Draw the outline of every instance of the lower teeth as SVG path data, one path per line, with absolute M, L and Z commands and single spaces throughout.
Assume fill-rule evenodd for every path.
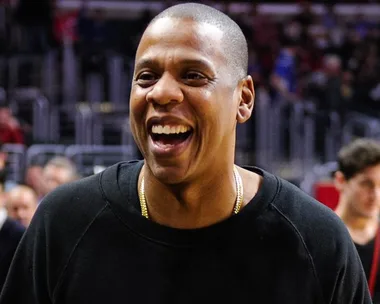
M 152 139 L 157 142 L 161 145 L 169 146 L 173 146 L 177 144 L 179 144 L 183 142 L 190 136 L 190 132 L 186 132 L 188 133 L 174 134 L 169 134 L 171 135 L 165 134 L 154 134 L 152 135 Z

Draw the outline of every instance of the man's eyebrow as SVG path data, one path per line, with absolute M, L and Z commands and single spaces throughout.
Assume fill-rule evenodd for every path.
M 147 59 L 142 59 L 137 62 L 135 66 L 135 70 L 139 70 L 145 67 L 154 67 L 158 66 L 158 65 L 157 61 L 149 58 L 145 58 Z
M 189 66 L 196 66 L 203 67 L 211 69 L 211 65 L 208 60 L 200 59 L 191 59 L 188 58 L 184 59 L 179 59 L 178 64 Z M 145 58 L 147 59 L 142 59 L 137 62 L 135 66 L 135 70 L 139 70 L 146 67 L 159 67 L 160 63 L 156 60 L 151 58 Z

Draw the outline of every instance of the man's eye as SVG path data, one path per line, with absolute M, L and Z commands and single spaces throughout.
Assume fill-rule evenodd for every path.
M 185 79 L 192 80 L 202 80 L 206 78 L 205 76 L 200 73 L 196 72 L 188 72 L 184 77 Z
M 154 73 L 148 72 L 143 72 L 136 77 L 136 82 L 139 86 L 144 87 L 148 87 L 152 85 L 156 82 L 157 78 L 157 77 Z
M 373 187 L 373 183 L 370 181 L 363 181 L 362 180 L 361 185 L 368 188 L 372 188 Z
M 151 81 L 156 79 L 156 76 L 152 73 L 148 72 L 144 72 L 139 75 L 138 74 L 137 80 L 147 81 Z

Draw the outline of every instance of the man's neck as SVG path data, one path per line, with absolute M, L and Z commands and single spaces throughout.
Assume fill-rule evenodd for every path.
M 172 186 L 161 183 L 151 174 L 147 168 L 143 168 L 145 183 L 145 193 L 148 209 L 150 219 L 161 224 L 175 228 L 183 228 L 187 229 L 204 227 L 222 220 L 231 216 L 236 199 L 236 189 L 233 171 L 233 164 L 229 170 L 221 170 L 210 175 L 201 177 L 194 182 L 179 184 Z M 141 181 L 141 175 L 140 177 L 139 186 Z
M 346 225 L 354 242 L 358 244 L 365 244 L 372 240 L 376 235 L 379 225 L 379 220 L 377 216 L 369 217 L 359 216 L 351 212 L 347 209 L 340 209 L 339 206 L 336 212 Z

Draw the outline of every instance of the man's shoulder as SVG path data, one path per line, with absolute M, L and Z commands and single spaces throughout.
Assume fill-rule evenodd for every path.
M 37 221 L 43 219 L 44 222 L 54 222 L 57 218 L 61 224 L 66 220 L 73 222 L 77 220 L 82 221 L 87 217 L 89 221 L 96 216 L 96 215 L 107 203 L 102 193 L 100 185 L 101 176 L 108 170 L 114 171 L 117 170 L 117 165 L 113 165 L 102 172 L 86 177 L 80 179 L 76 181 L 65 184 L 58 187 L 44 197 L 39 205 L 35 217 Z
M 77 201 L 82 200 L 87 201 L 92 198 L 96 197 L 99 193 L 99 179 L 102 173 L 97 174 L 82 178 L 76 181 L 61 185 L 45 196 L 41 202 L 41 206 L 58 207 L 58 205 L 71 203 L 73 201 Z
M 98 198 L 103 196 L 103 188 L 106 186 L 112 188 L 117 188 L 118 176 L 120 170 L 124 170 L 127 168 L 133 167 L 140 162 L 138 161 L 122 161 L 124 162 L 119 162 L 111 166 L 96 174 L 62 185 L 58 187 L 46 196 L 42 201 L 63 201 L 65 202 L 73 200 L 84 200 L 88 201 L 92 198 Z
M 331 249 L 333 250 L 347 242 L 351 242 L 348 232 L 344 224 L 332 210 L 313 198 L 297 187 L 289 182 L 279 178 L 280 189 L 276 198 L 272 203 L 271 206 L 294 231 L 302 240 L 311 252 L 317 252 L 320 248 Z
M 295 185 L 262 169 L 255 167 L 245 167 L 263 176 L 263 182 L 259 191 L 259 202 L 255 202 L 263 205 L 271 211 L 268 220 L 280 224 L 280 227 L 288 228 L 280 232 L 296 237 L 307 246 L 316 246 L 318 249 L 318 243 L 322 242 L 331 244 L 333 248 L 338 243 L 346 242 L 350 237 L 344 224 L 333 211 L 303 191 Z
M 341 221 L 337 215 L 329 208 L 293 184 L 281 178 L 278 178 L 279 182 L 279 190 L 277 199 L 273 201 L 272 205 L 282 213 L 290 218 L 296 223 L 300 222 L 303 223 L 307 220 L 312 220 L 313 223 L 322 223 L 326 225 L 326 221 L 331 224 L 335 223 L 341 226 Z
M 333 299 L 341 298 L 341 303 L 358 303 L 355 299 L 361 299 L 360 303 L 369 303 L 366 297 L 366 288 L 365 277 L 359 257 L 346 227 L 337 215 L 329 208 L 317 201 L 295 186 L 286 181 L 280 179 L 280 188 L 277 199 L 273 201 L 271 205 L 292 233 L 293 237 L 297 238 L 299 244 L 303 249 L 304 254 L 310 260 L 312 268 L 322 292 L 327 302 L 331 303 Z
M 71 219 L 87 217 L 88 218 L 94 218 L 108 203 L 108 198 L 106 192 L 118 192 L 118 172 L 126 167 L 131 167 L 136 162 L 120 162 L 107 168 L 101 172 L 67 184 L 61 185 L 46 196 L 42 201 L 37 211 L 38 215 L 44 214 L 50 217 L 66 217 Z

